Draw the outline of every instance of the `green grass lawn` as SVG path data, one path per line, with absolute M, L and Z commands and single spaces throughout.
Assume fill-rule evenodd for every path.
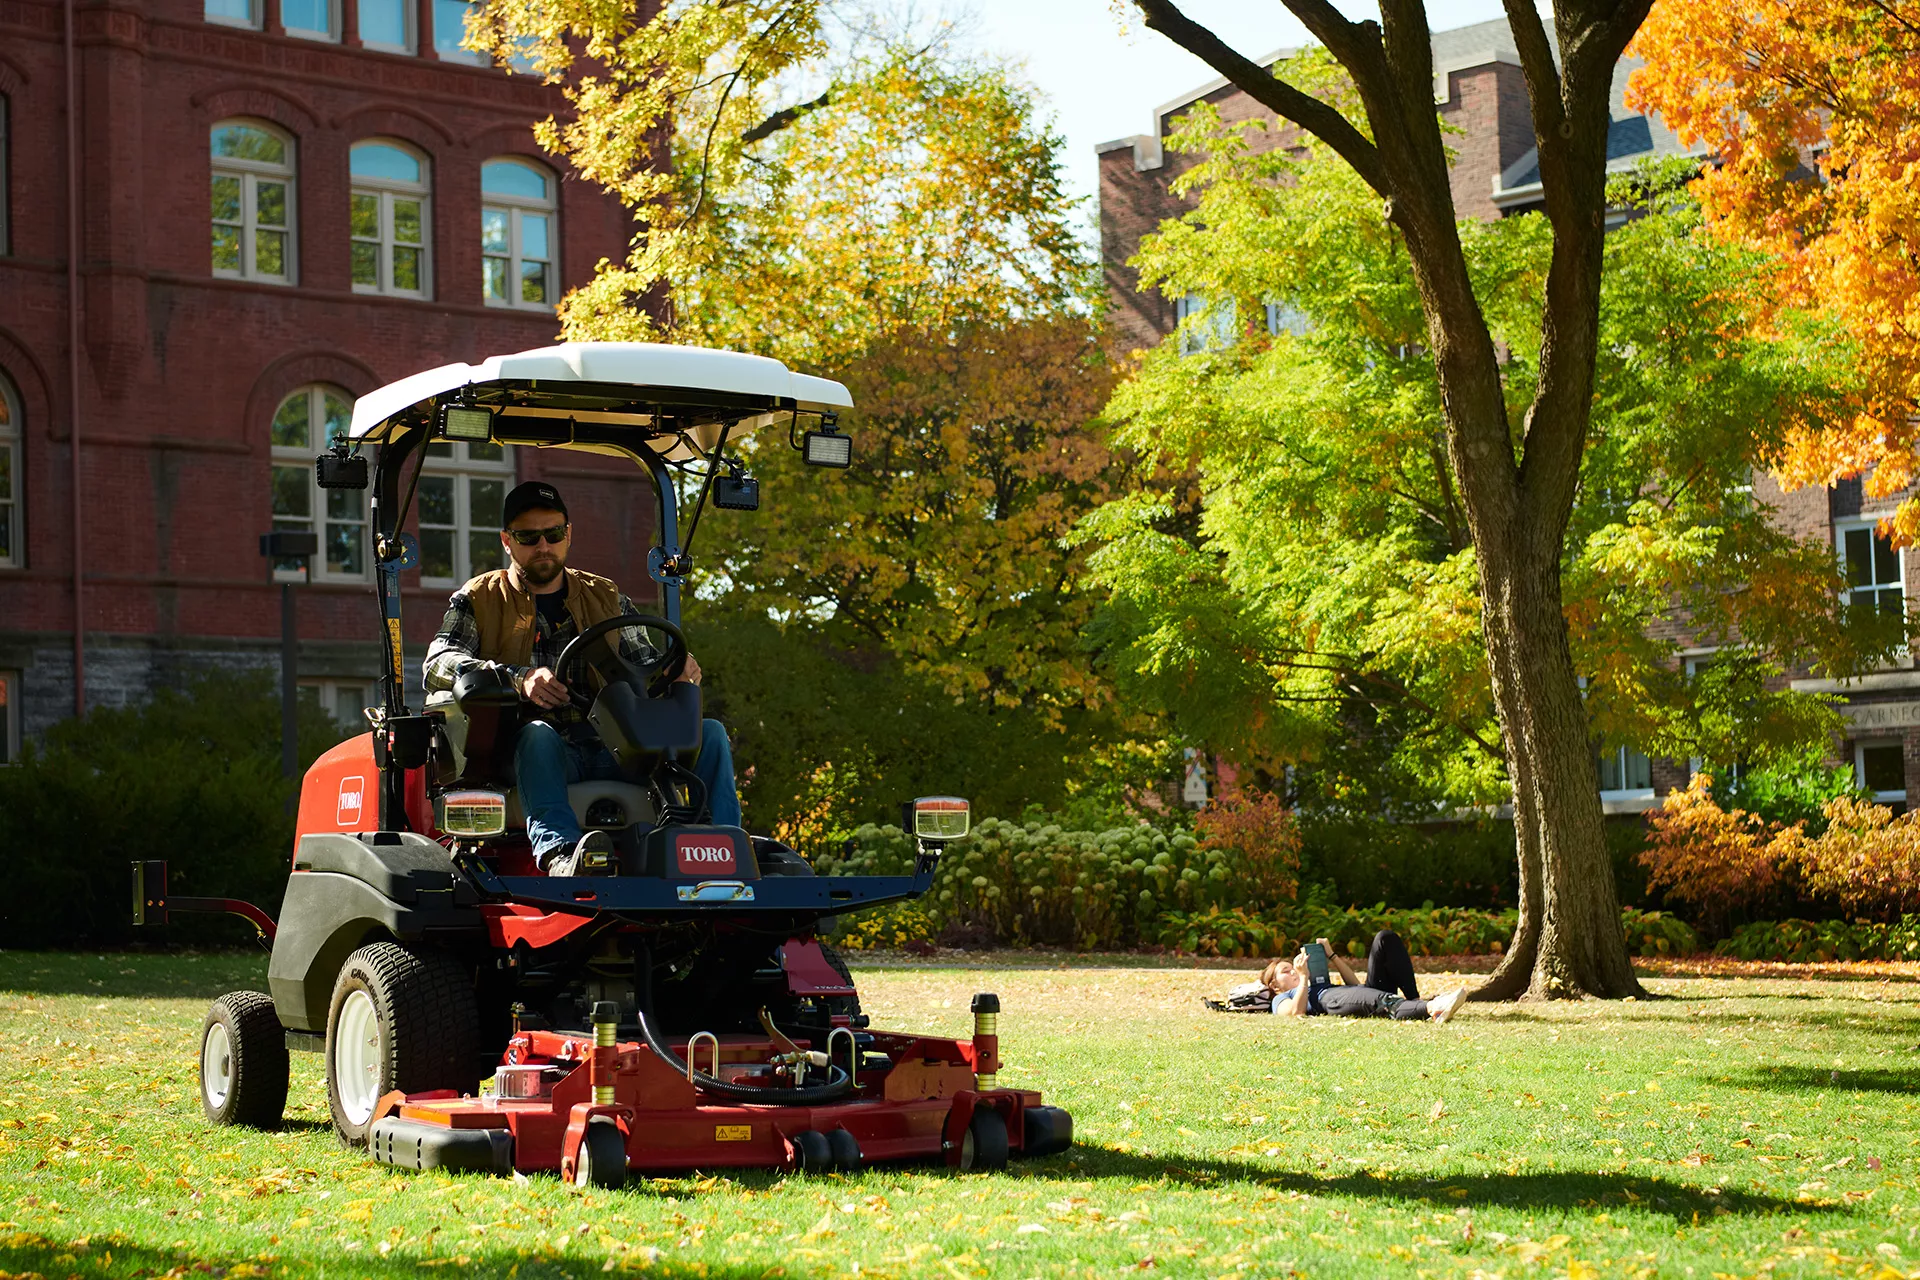
M 1000 993 L 1006 1082 L 1038 1087 L 1075 1114 L 1080 1143 L 1072 1153 L 989 1176 L 910 1166 L 822 1180 L 754 1173 L 637 1181 L 620 1193 L 579 1193 L 546 1176 L 524 1181 L 397 1173 L 342 1150 L 331 1135 L 318 1058 L 297 1054 L 288 1127 L 274 1134 L 209 1129 L 200 1116 L 194 1074 L 198 1027 L 209 996 L 264 982 L 264 957 L 2 954 L 0 965 L 0 1271 L 48 1277 L 411 1275 L 561 1276 L 627 1271 L 676 1276 L 1325 1276 L 1920 1276 L 1919 1153 L 1920 987 L 1905 978 L 1660 978 L 1655 1001 L 1526 1008 L 1470 1007 L 1450 1026 L 1211 1015 L 1197 1001 L 1234 979 L 1221 971 L 1128 968 L 868 969 L 857 974 L 876 1025 L 966 1034 L 968 997 L 980 989 Z

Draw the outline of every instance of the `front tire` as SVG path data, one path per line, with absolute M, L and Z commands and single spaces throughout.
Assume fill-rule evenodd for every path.
M 203 1025 L 199 1073 L 200 1095 L 204 1113 L 213 1124 L 277 1129 L 283 1119 L 289 1083 L 289 1061 L 284 1032 L 270 997 L 260 992 L 243 991 L 226 994 L 213 1001 Z
M 378 1100 L 394 1090 L 410 1093 L 442 1089 L 470 1092 L 475 1088 L 474 1061 L 478 1036 L 476 1006 L 470 976 L 460 964 L 439 953 L 411 950 L 396 943 L 383 942 L 362 947 L 349 957 L 337 978 L 329 1009 L 326 1046 L 329 1103 L 336 1134 L 349 1147 L 365 1146 Z

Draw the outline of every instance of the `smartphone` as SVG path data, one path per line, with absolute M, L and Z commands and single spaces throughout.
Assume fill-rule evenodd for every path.
M 1308 942 L 1303 945 L 1309 979 L 1313 984 L 1328 984 L 1331 979 L 1329 959 L 1325 948 L 1318 942 Z

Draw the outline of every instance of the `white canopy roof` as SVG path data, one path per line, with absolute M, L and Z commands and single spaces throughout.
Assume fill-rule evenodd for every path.
M 848 390 L 839 382 L 792 372 L 775 359 L 730 351 L 650 343 L 569 343 L 490 358 L 477 365 L 453 363 L 403 378 L 357 399 L 348 436 L 356 440 L 381 436 L 389 421 L 429 401 L 469 387 L 506 417 L 572 418 L 578 421 L 653 427 L 653 415 L 642 412 L 579 408 L 579 396 L 593 388 L 631 388 L 640 402 L 649 388 L 670 392 L 675 403 L 697 402 L 699 392 L 716 392 L 712 426 L 693 431 L 691 440 L 663 450 L 670 456 L 693 456 L 687 442 L 710 449 L 722 419 L 729 420 L 733 439 L 792 410 L 834 412 L 853 406 Z M 739 407 L 738 396 L 765 400 L 765 407 Z

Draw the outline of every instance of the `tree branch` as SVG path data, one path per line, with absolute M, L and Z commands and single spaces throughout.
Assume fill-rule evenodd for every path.
M 1190 19 L 1170 0 L 1134 0 L 1148 26 L 1208 63 L 1256 100 L 1322 140 L 1351 165 L 1367 184 L 1383 196 L 1390 193 L 1377 148 L 1334 107 L 1297 89 L 1233 49 L 1206 28 Z M 1320 0 L 1294 0 L 1310 11 L 1321 8 L 1334 12 Z M 1316 31 L 1337 55 L 1333 41 Z M 1338 22 L 1350 28 L 1343 18 Z
M 743 144 L 755 143 L 790 126 L 805 115 L 829 105 L 832 99 L 832 92 L 831 88 L 814 99 L 784 108 L 774 113 L 742 134 L 741 139 Z

